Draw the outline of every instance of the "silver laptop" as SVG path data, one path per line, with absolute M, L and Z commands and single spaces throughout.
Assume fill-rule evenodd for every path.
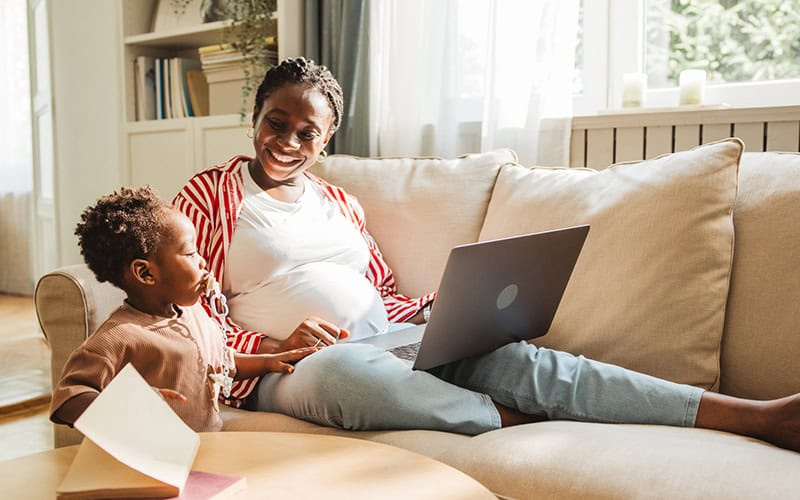
M 547 333 L 589 231 L 589 225 L 578 226 L 457 246 L 451 250 L 428 323 L 424 325 L 412 326 L 354 342 L 371 344 L 393 352 L 412 363 L 414 369 L 424 370 L 473 356 L 490 352 L 508 343 L 540 337 Z

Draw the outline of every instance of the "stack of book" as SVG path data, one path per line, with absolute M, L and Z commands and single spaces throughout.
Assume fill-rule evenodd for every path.
M 242 104 L 242 89 L 245 83 L 245 73 L 244 69 L 246 62 L 242 53 L 229 44 L 204 46 L 198 49 L 202 69 L 209 87 L 209 102 L 210 114 L 214 115 L 238 112 Z M 269 65 L 277 64 L 278 55 L 274 37 L 267 39 L 267 61 Z
M 134 66 L 136 113 L 136 120 L 155 120 L 209 115 L 208 96 L 208 86 L 199 60 L 180 57 L 167 58 L 140 56 L 135 59 Z

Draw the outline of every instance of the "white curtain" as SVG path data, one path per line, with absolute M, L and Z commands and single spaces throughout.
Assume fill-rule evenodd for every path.
M 372 13 L 371 93 L 374 104 L 371 120 L 375 125 L 374 153 L 387 156 L 423 155 L 450 156 L 507 147 L 516 150 L 522 163 L 528 165 L 568 165 L 570 117 L 572 112 L 572 85 L 578 17 L 578 0 L 373 0 Z
M 33 288 L 32 267 L 29 241 L 29 232 L 32 225 L 32 164 L 27 26 L 26 15 L 26 0 L 1 0 L 0 5 L 0 109 L 0 194 L 0 292 L 23 294 L 30 294 Z

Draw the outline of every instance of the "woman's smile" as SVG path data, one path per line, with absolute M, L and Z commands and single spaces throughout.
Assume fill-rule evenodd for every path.
M 302 156 L 294 156 L 283 154 L 267 147 L 263 149 L 268 153 L 271 165 L 281 168 L 295 168 L 304 162 L 305 158 Z

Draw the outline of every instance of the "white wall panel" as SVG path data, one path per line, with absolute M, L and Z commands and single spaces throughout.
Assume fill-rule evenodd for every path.
M 614 133 L 613 127 L 605 129 L 591 129 L 587 131 L 587 167 L 597 169 L 601 169 L 605 168 L 613 163 Z
M 769 122 L 767 125 L 767 151 L 781 151 L 796 152 L 800 151 L 800 122 L 796 121 L 782 121 L 778 122 Z
M 673 127 L 669 125 L 667 126 L 655 126 L 646 128 L 646 145 L 645 158 L 649 159 L 663 154 L 672 153 L 672 141 Z
M 644 151 L 644 127 L 624 127 L 616 129 L 616 133 L 615 148 L 616 146 L 615 162 L 619 162 L 637 160 L 642 160 Z
M 757 122 L 755 123 L 735 123 L 733 135 L 740 138 L 744 142 L 746 151 L 755 152 L 764 151 L 764 122 Z

